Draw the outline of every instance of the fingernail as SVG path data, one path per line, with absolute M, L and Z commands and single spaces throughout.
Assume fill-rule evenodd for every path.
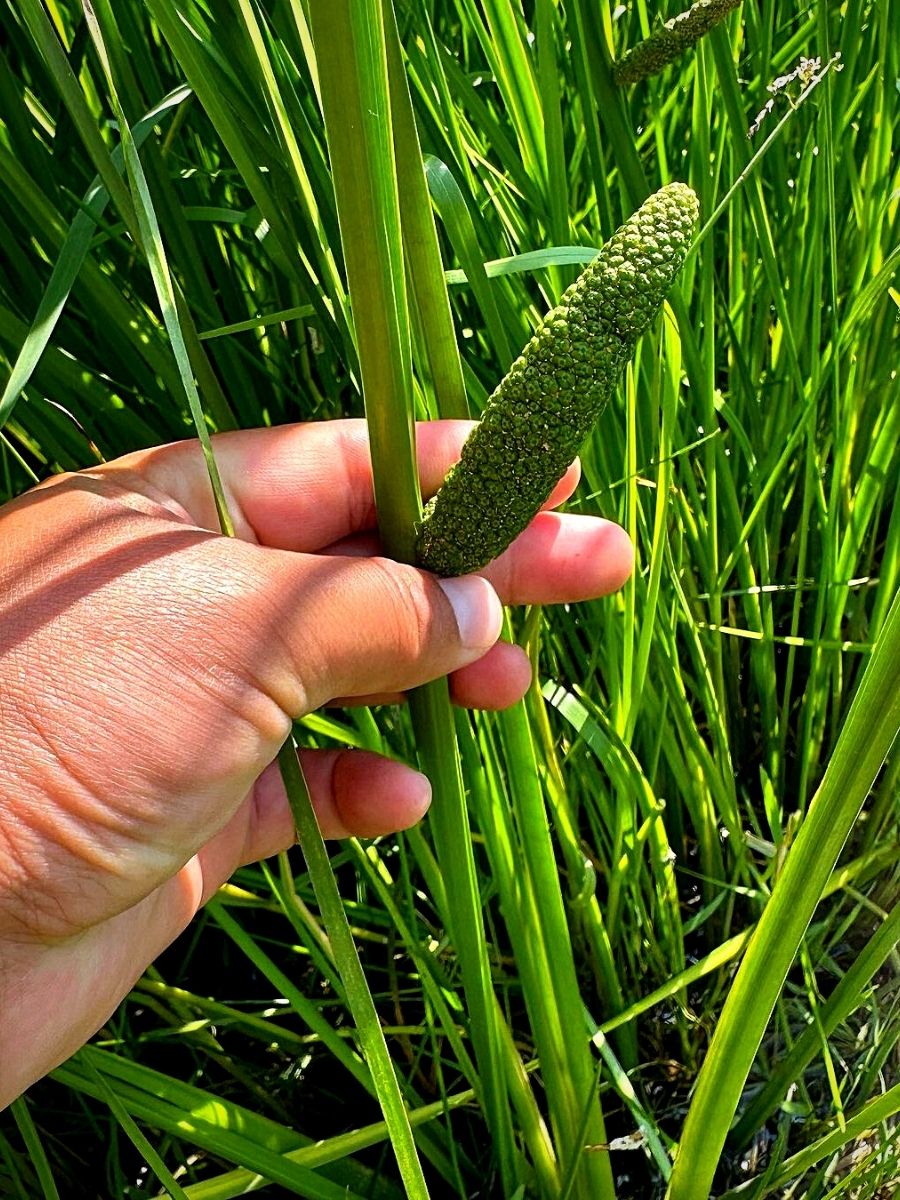
M 410 826 L 423 818 L 427 812 L 432 802 L 432 786 L 427 777 L 419 773 L 415 773 L 417 777 L 416 782 L 419 786 L 418 793 L 413 797 L 413 791 L 412 784 L 410 784 L 410 798 L 409 802 L 410 818 Z
M 499 598 L 490 583 L 481 576 L 469 575 L 438 581 L 453 609 L 458 626 L 461 643 L 465 649 L 487 651 L 498 639 L 502 628 L 503 610 Z

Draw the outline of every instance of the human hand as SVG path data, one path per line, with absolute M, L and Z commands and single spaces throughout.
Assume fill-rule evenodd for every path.
M 238 537 L 221 537 L 199 443 L 186 442 L 130 455 L 98 469 L 55 478 L 0 510 L 0 1107 L 75 1050 L 100 1027 L 143 971 L 238 866 L 274 854 L 294 842 L 294 829 L 275 758 L 295 718 L 329 702 L 385 702 L 433 678 L 448 674 L 456 702 L 495 709 L 517 701 L 529 685 L 529 665 L 521 649 L 498 642 L 503 603 L 550 603 L 591 598 L 618 588 L 631 570 L 631 547 L 621 529 L 600 519 L 543 512 L 509 550 L 480 575 L 447 582 L 378 556 L 368 443 L 363 421 L 341 421 L 222 435 L 214 446 Z M 375 836 L 415 824 L 428 807 L 431 786 L 412 768 L 365 752 L 330 750 L 300 756 L 324 836 Z M 423 493 L 435 492 L 471 426 L 463 422 L 433 422 L 420 427 L 418 452 Z M 550 499 L 557 505 L 571 494 L 578 479 L 573 467 Z

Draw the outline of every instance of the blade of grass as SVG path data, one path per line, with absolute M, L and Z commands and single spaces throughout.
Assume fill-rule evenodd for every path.
M 140 1129 L 114 1091 L 96 1069 L 91 1060 L 85 1059 L 86 1070 L 95 1082 L 100 1096 L 109 1107 L 118 1124 L 164 1188 L 167 1194 L 174 1200 L 187 1200 L 185 1193 L 166 1166 L 164 1161 Z
M 12 1115 L 24 1142 L 42 1192 L 44 1200 L 59 1200 L 59 1194 L 50 1164 L 40 1136 L 30 1113 L 27 1100 L 23 1096 L 12 1102 L 11 1109 Z
M 290 119 L 285 101 L 268 55 L 260 25 L 253 5 L 247 0 L 237 0 L 240 16 L 248 35 L 255 61 L 260 73 L 263 90 L 276 123 L 281 143 L 285 150 L 295 191 L 313 236 L 319 247 L 319 258 L 324 274 L 322 285 L 333 295 L 344 301 L 343 290 L 312 186 Z
M 473 853 L 472 837 L 458 755 L 447 680 L 440 680 L 411 692 L 409 701 L 420 762 L 432 782 L 435 797 L 429 817 L 441 872 L 447 886 L 447 906 L 443 914 L 450 936 L 458 952 L 468 1010 L 470 1032 L 476 1052 L 482 1101 L 495 1141 L 494 1149 L 506 1190 L 514 1191 L 507 1179 L 516 1178 L 522 1171 L 513 1147 L 513 1126 L 505 1093 L 511 1077 L 503 1068 L 503 1036 L 498 1022 L 487 947 L 478 874 Z
M 744 1148 L 773 1112 L 787 1092 L 790 1084 L 800 1076 L 821 1047 L 822 1039 L 826 1038 L 864 1002 L 866 988 L 900 940 L 900 905 L 881 924 L 866 943 L 861 953 L 834 989 L 818 1013 L 818 1020 L 803 1031 L 786 1054 L 780 1058 L 765 1086 L 742 1114 L 730 1137 L 731 1143 L 739 1149 Z
M 187 1139 L 230 1162 L 253 1171 L 296 1194 L 315 1200 L 361 1200 L 361 1195 L 321 1174 L 287 1159 L 284 1152 L 296 1147 L 300 1135 L 225 1099 L 184 1084 L 96 1048 L 87 1047 L 54 1072 L 52 1077 L 79 1093 L 103 1099 L 103 1089 L 83 1062 L 86 1058 L 116 1092 L 117 1098 L 127 1111 L 147 1124 L 178 1137 Z
M 233 536 L 234 529 L 225 498 L 207 427 L 181 322 L 184 314 L 180 312 L 153 203 L 133 135 L 119 100 L 102 33 L 93 15 L 89 2 L 85 0 L 85 16 L 106 76 L 111 98 L 119 121 L 124 159 L 130 183 L 137 196 L 137 223 L 140 230 L 140 244 L 147 258 L 162 314 L 175 356 L 181 381 L 202 449 L 221 529 L 226 536 Z
M 91 245 L 96 227 L 109 201 L 109 195 L 97 178 L 84 198 L 83 206 L 72 221 L 32 324 L 0 397 L 0 427 L 6 422 L 22 392 L 26 387 L 53 335 Z M 187 88 L 178 88 L 166 97 L 134 126 L 132 133 L 137 150 L 152 132 L 164 113 L 180 104 L 190 94 Z M 121 147 L 112 153 L 112 164 L 120 171 L 124 169 Z
M 542 190 L 546 190 L 546 153 L 540 100 L 529 51 L 526 47 L 526 34 L 521 9 L 517 12 L 510 0 L 484 0 L 482 6 L 485 16 L 484 21 L 473 0 L 461 0 L 472 31 L 478 38 L 504 102 L 504 107 L 517 136 L 519 148 L 527 171 Z
M 278 172 L 277 160 L 271 159 L 269 147 L 259 148 L 254 135 L 258 125 L 251 106 L 217 54 L 215 40 L 192 27 L 172 0 L 147 0 L 147 6 L 172 49 L 193 90 L 204 107 L 267 225 L 273 244 L 272 259 L 300 292 L 302 300 L 314 306 L 326 335 L 340 342 L 352 368 L 355 361 L 355 349 L 352 336 L 344 318 L 342 294 L 329 301 L 315 282 L 321 275 L 305 250 L 294 227 L 292 207 L 284 203 L 273 176 Z
M 778 996 L 805 931 L 845 841 L 900 728 L 900 595 L 896 596 L 847 717 L 828 768 L 747 951 L 725 1005 L 698 1080 L 678 1150 L 668 1193 L 670 1200 L 707 1200 L 714 1174 L 741 1092 Z
M 505 373 L 513 361 L 514 353 L 495 288 L 491 284 L 484 267 L 484 255 L 480 246 L 475 226 L 459 185 L 446 165 L 430 155 L 425 162 L 426 177 L 431 196 L 440 215 L 449 240 L 458 258 L 483 317 L 490 339 L 493 352 Z
M 20 10 L 45 62 L 49 67 L 55 83 L 87 151 L 90 156 L 107 192 L 128 227 L 136 230 L 135 216 L 132 200 L 111 160 L 110 153 L 97 128 L 96 120 L 87 105 L 81 86 L 70 65 L 58 35 L 39 0 L 22 0 Z
M 585 1134 L 590 1142 L 599 1143 L 606 1140 L 602 1110 L 594 1091 L 593 1070 L 570 937 L 536 761 L 533 740 L 523 702 L 498 717 L 517 836 L 518 877 L 525 875 L 533 898 L 531 914 L 521 898 L 522 917 L 530 916 L 527 937 L 531 937 L 535 973 L 526 983 L 526 999 L 530 1007 L 541 1059 L 545 1067 L 545 1082 L 561 1167 L 566 1174 L 574 1160 L 578 1164 L 572 1195 L 598 1200 L 616 1194 L 608 1157 L 584 1154 L 583 1144 L 573 1142 L 584 1121 L 584 1112 L 590 1112 Z
M 345 1158 L 386 1140 L 389 1135 L 386 1122 L 377 1122 L 335 1137 L 286 1152 L 283 1158 L 312 1168 Z M 259 1190 L 268 1184 L 268 1180 L 257 1174 L 239 1168 L 211 1179 L 190 1186 L 185 1189 L 188 1200 L 227 1200 Z M 467 1090 L 410 1112 L 410 1122 L 413 1128 L 418 1128 L 445 1115 L 448 1110 L 452 1111 L 472 1104 L 475 1098 L 473 1090 Z
M 376 1009 L 362 968 L 325 845 L 319 829 L 293 743 L 290 739 L 279 753 L 278 760 L 300 844 L 307 863 L 324 923 L 347 994 L 348 1005 L 355 1021 L 360 1042 L 381 1106 L 408 1197 L 412 1200 L 427 1200 L 428 1191 L 416 1149 L 407 1113 Z
M 398 175 L 398 192 L 407 281 L 430 372 L 437 413 L 442 418 L 468 418 L 469 412 L 445 275 L 443 271 L 436 227 L 424 171 L 419 139 L 392 4 L 384 5 L 391 107 Z
M 825 1135 L 786 1160 L 771 1178 L 767 1178 L 763 1190 L 758 1191 L 755 1180 L 750 1180 L 722 1194 L 719 1200 L 739 1200 L 750 1195 L 755 1200 L 760 1200 L 802 1176 L 819 1162 L 834 1155 L 846 1146 L 851 1145 L 871 1130 L 889 1122 L 900 1112 L 900 1085 L 896 1085 L 880 1096 L 869 1102 L 847 1119 L 844 1130 L 839 1128 Z M 889 1136 L 891 1141 L 896 1141 L 896 1132 Z
M 276 965 L 252 937 L 248 936 L 237 921 L 217 899 L 210 903 L 210 915 L 228 936 L 232 938 L 263 977 L 271 982 L 290 1003 L 295 1012 L 311 1031 L 317 1035 L 330 1050 L 337 1063 L 344 1067 L 367 1090 L 372 1090 L 372 1082 L 366 1065 L 322 1015 L 317 1005 L 303 995 L 301 991 Z

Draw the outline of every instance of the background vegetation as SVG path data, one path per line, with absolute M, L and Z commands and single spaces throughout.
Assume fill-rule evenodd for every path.
M 662 183 L 681 178 L 700 195 L 703 227 L 681 282 L 585 449 L 577 508 L 622 520 L 636 542 L 638 570 L 623 594 L 600 603 L 515 614 L 509 631 L 533 653 L 536 686 L 513 713 L 455 715 L 466 803 L 442 802 L 421 829 L 372 844 L 332 845 L 331 860 L 415 1134 L 422 1175 L 407 1161 L 402 1184 L 376 1092 L 401 1150 L 403 1117 L 360 1056 L 358 995 L 301 852 L 242 871 L 144 978 L 94 1043 L 30 1092 L 0 1123 L 0 1193 L 14 1197 L 279 1195 L 584 1197 L 889 1196 L 898 1176 L 898 754 L 885 756 L 900 723 L 897 595 L 900 563 L 898 334 L 900 14 L 896 0 L 747 0 L 692 52 L 651 80 L 617 91 L 610 64 L 678 6 L 579 0 L 397 0 L 393 8 L 312 0 L 0 0 L 0 496 L 12 497 L 40 478 L 194 432 L 362 413 L 384 433 L 384 461 L 408 462 L 397 419 L 477 412 L 544 312 L 625 216 Z M 403 710 L 323 712 L 297 725 L 299 741 L 372 747 L 409 759 L 456 761 L 440 696 Z M 393 126 L 351 127 L 390 86 Z M 401 298 L 392 314 L 374 302 L 380 278 Z

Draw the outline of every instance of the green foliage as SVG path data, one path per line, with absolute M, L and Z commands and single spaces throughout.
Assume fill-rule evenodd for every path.
M 537 685 L 512 714 L 448 714 L 445 695 L 420 695 L 405 709 L 316 713 L 296 729 L 305 744 L 362 746 L 411 759 L 422 752 L 451 803 L 407 836 L 331 847 L 331 860 L 432 1195 L 486 1195 L 651 1197 L 714 1170 L 704 1195 L 874 1196 L 896 1176 L 898 1018 L 895 1003 L 900 759 L 889 745 L 898 689 L 887 620 L 900 583 L 900 405 L 898 339 L 900 52 L 891 2 L 747 3 L 666 71 L 629 93 L 614 84 L 618 48 L 636 45 L 668 11 L 575 0 L 397 0 L 398 43 L 385 20 L 394 161 L 368 163 L 383 199 L 397 187 L 406 308 L 389 319 L 406 337 L 390 401 L 392 417 L 478 414 L 520 347 L 626 215 L 675 177 L 696 191 L 705 222 L 670 299 L 673 317 L 651 327 L 584 446 L 577 509 L 623 521 L 636 544 L 637 572 L 623 593 L 600 603 L 515 615 L 511 633 L 533 654 Z M 347 225 L 329 157 L 327 90 L 344 68 L 346 45 L 313 35 L 326 1 L 93 0 L 104 63 L 78 0 L 0 0 L 0 451 L 4 497 L 49 474 L 194 433 L 195 398 L 210 430 L 351 415 L 386 418 L 368 378 L 381 351 L 356 335 L 353 264 L 382 273 L 386 230 Z M 302 856 L 245 868 L 142 981 L 96 1041 L 0 1123 L 0 1192 L 14 1196 L 147 1195 L 146 1170 L 205 1200 L 264 1188 L 280 1194 L 399 1197 L 403 1192 L 345 984 Z M 773 83 L 813 58 L 825 67 L 748 142 L 747 133 Z M 723 1150 L 730 1104 L 677 1148 L 701 1069 L 700 1095 L 740 1094 L 741 1114 Z M 811 849 L 797 841 L 815 793 L 836 820 Z M 720 1048 L 743 1032 L 760 1046 L 749 1072 Z M 389 492 L 393 435 L 385 424 L 377 475 Z M 760 987 L 730 989 L 744 954 Z

